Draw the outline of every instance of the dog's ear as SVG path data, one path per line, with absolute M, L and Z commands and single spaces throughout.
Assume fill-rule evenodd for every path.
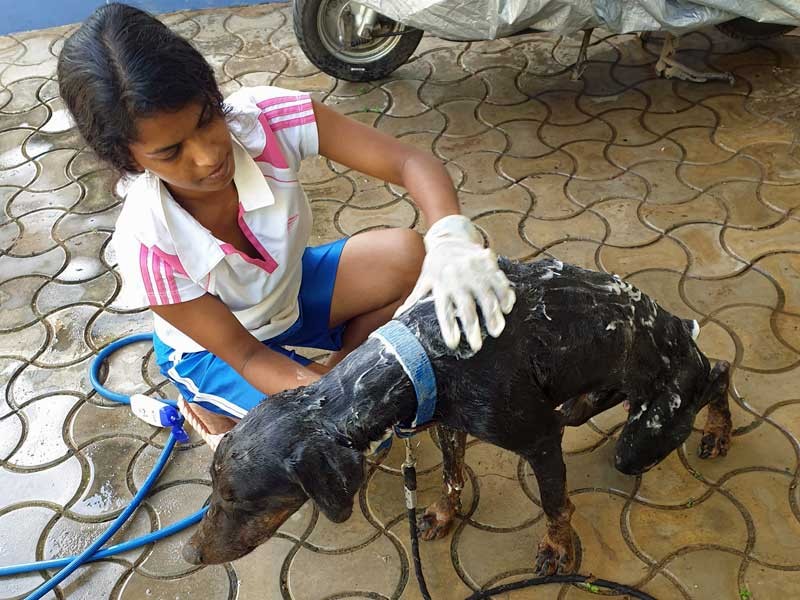
M 329 520 L 339 523 L 347 520 L 352 513 L 354 498 L 364 479 L 364 458 L 362 454 L 352 449 L 344 447 L 332 441 L 324 443 L 317 439 L 308 442 L 301 450 L 299 460 L 293 461 L 291 471 L 295 480 Z

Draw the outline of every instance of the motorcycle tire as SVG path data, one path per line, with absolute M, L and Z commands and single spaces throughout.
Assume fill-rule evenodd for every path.
M 716 25 L 716 28 L 723 33 L 732 38 L 747 41 L 755 41 L 771 39 L 779 37 L 793 30 L 795 27 L 788 25 L 756 22 L 746 18 L 741 17 Z
M 336 33 L 332 28 L 332 22 L 328 11 L 344 7 L 349 0 L 293 0 L 293 24 L 296 37 L 301 48 L 308 59 L 320 70 L 338 79 L 354 82 L 372 81 L 384 78 L 406 62 L 415 51 L 423 35 L 423 30 L 409 29 L 384 17 L 379 17 L 384 25 L 389 24 L 396 35 L 375 38 L 363 44 L 349 48 L 343 48 L 335 39 Z

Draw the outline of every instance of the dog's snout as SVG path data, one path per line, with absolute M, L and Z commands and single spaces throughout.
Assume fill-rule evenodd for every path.
M 181 552 L 184 560 L 189 563 L 194 565 L 198 565 L 202 564 L 202 555 L 199 549 L 191 543 L 186 543 L 183 547 Z

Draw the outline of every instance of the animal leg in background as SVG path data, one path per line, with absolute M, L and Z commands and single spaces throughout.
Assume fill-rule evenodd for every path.
M 707 419 L 698 451 L 699 458 L 712 458 L 726 455 L 730 445 L 732 429 L 732 419 L 727 396 L 729 385 L 729 363 L 721 362 L 715 366 L 710 375 L 709 392 L 712 396 L 711 400 L 708 405 Z
M 449 533 L 457 512 L 460 508 L 460 497 L 465 481 L 464 471 L 466 442 L 466 433 L 437 425 L 434 430 L 434 436 L 441 450 L 443 458 L 443 489 L 440 499 L 428 507 L 418 521 L 418 528 L 422 539 L 428 541 L 442 538 Z
M 538 440 L 532 450 L 523 454 L 531 466 L 538 483 L 542 505 L 547 521 L 547 531 L 539 543 L 535 566 L 537 574 L 543 576 L 559 573 L 572 573 L 576 567 L 576 561 L 574 539 L 575 535 L 570 523 L 575 508 L 567 496 L 566 479 L 566 471 L 561 448 L 561 435 L 557 434 Z

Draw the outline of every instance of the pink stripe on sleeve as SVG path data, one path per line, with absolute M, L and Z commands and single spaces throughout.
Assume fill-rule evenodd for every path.
M 282 121 L 276 123 L 272 123 L 271 126 L 273 131 L 278 131 L 284 129 L 307 124 L 315 122 L 315 116 L 312 114 L 303 117 Z
M 184 268 L 177 255 L 169 254 L 157 246 L 153 246 L 151 251 L 161 259 L 165 263 L 171 266 L 173 271 L 188 277 L 188 276 Z
M 139 256 L 140 269 L 148 300 L 148 302 L 152 305 L 158 304 L 152 285 L 149 268 L 148 261 L 149 250 L 145 245 L 141 245 Z
M 265 111 L 263 114 L 270 120 L 278 117 L 305 112 L 312 109 L 312 105 L 310 101 L 300 104 L 284 107 L 270 111 Z
M 164 269 L 167 282 L 172 300 L 173 303 L 180 303 L 181 299 L 176 283 L 174 274 L 174 270 L 171 264 L 164 262 Z
M 273 129 L 265 115 L 261 114 L 258 119 L 262 126 L 265 136 L 265 144 L 263 152 L 259 156 L 255 158 L 255 162 L 262 162 L 267 163 L 275 167 L 284 169 L 288 168 L 288 164 L 280 149 L 277 139 L 274 134 Z
M 308 97 L 301 94 L 294 96 L 284 96 L 272 98 L 267 99 L 257 103 L 257 106 L 263 110 L 275 105 L 290 102 L 301 100 Z
M 153 253 L 151 254 L 152 264 L 152 273 L 153 273 L 160 301 L 159 304 L 165 305 L 166 304 L 171 304 L 164 283 L 165 276 L 162 270 L 164 263 L 158 256 Z

